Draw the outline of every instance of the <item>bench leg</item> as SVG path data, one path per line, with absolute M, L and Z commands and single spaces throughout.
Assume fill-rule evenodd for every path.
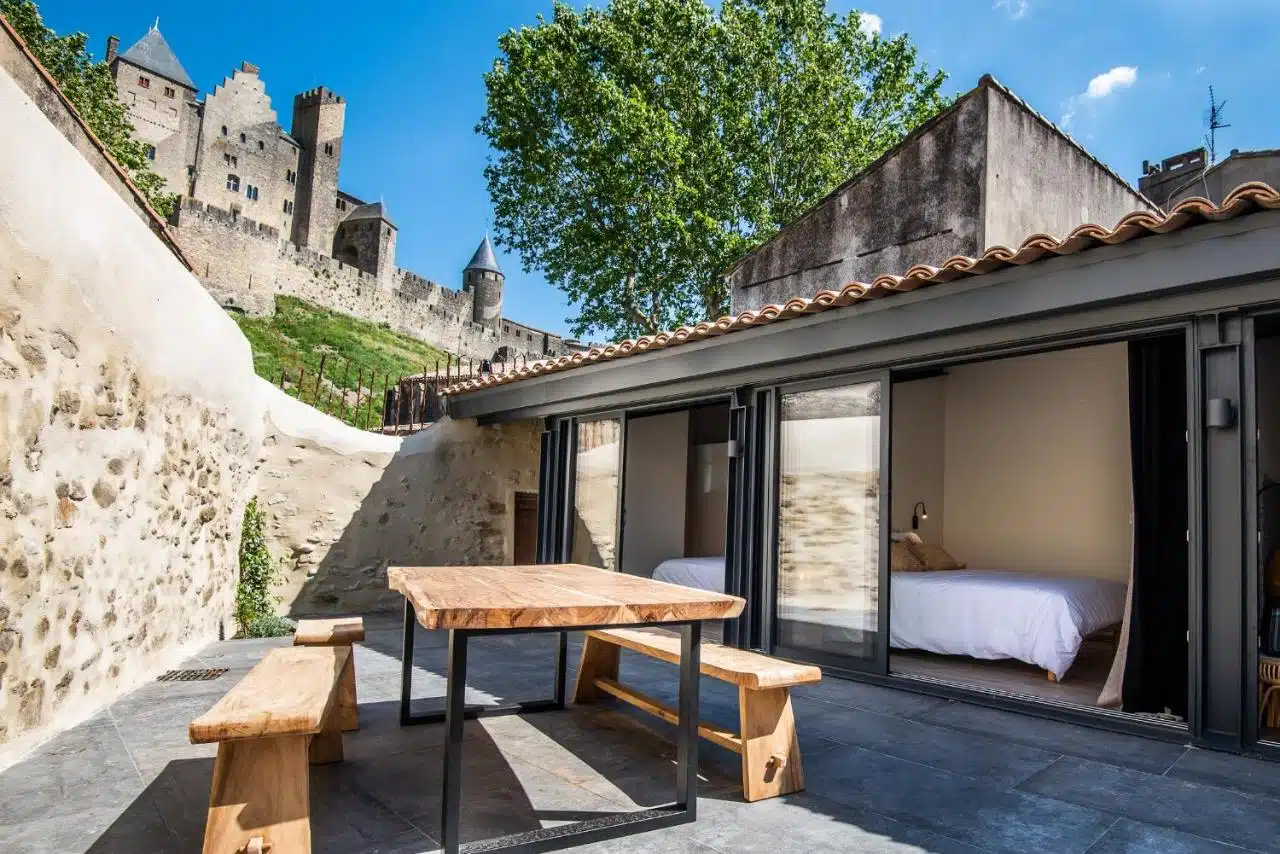
M 232 854 L 241 850 L 256 836 L 271 844 L 273 852 L 295 852 L 311 854 L 307 749 L 308 736 L 283 736 L 271 738 L 224 742 L 219 745 L 214 772 L 202 854 Z
M 804 786 L 802 764 L 789 688 L 754 690 L 740 686 L 739 693 L 743 795 L 746 801 L 750 802 L 802 790 Z
M 348 647 L 350 655 L 339 678 L 337 702 L 337 713 L 342 731 L 356 731 L 359 727 L 358 706 L 356 690 L 355 665 L 354 652 L 352 648 Z
M 584 639 L 573 698 L 574 703 L 582 703 L 597 699 L 605 695 L 595 684 L 595 679 L 602 678 L 617 680 L 619 673 L 621 647 L 588 635 Z
M 334 708 L 330 713 L 322 731 L 312 736 L 308 753 L 310 764 L 325 764 L 343 761 L 343 721 L 340 708 Z

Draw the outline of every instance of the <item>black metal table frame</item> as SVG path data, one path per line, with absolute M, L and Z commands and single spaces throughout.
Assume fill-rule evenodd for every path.
M 678 714 L 676 800 L 672 803 L 643 810 L 613 814 L 549 828 L 544 828 L 460 845 L 459 836 L 462 781 L 462 755 L 464 720 L 471 718 L 564 709 L 565 699 L 568 631 L 617 628 L 617 624 L 556 627 L 457 629 L 449 630 L 446 705 L 443 711 L 413 714 L 411 708 L 413 653 L 417 618 L 412 603 L 405 601 L 400 716 L 401 726 L 444 722 L 446 726 L 442 786 L 441 843 L 444 854 L 498 851 L 528 854 L 559 849 L 692 822 L 696 818 L 701 620 L 628 624 L 628 628 L 655 627 L 679 628 L 681 636 L 680 684 Z M 547 632 L 559 633 L 553 698 L 498 706 L 468 706 L 464 705 L 468 642 L 471 637 Z

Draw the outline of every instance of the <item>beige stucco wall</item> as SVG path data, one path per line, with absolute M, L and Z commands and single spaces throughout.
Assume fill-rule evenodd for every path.
M 945 498 L 944 494 L 946 409 L 946 377 L 937 377 L 896 384 L 892 387 L 891 522 L 894 531 L 910 531 L 913 509 L 917 502 L 924 502 L 928 517 L 920 520 L 919 535 L 927 541 L 942 542 L 944 538 Z
M 228 630 L 233 599 L 240 520 L 262 433 L 261 403 L 254 386 L 250 349 L 236 327 L 130 206 L 9 76 L 0 76 L 0 272 L 0 650 L 0 768 L 42 739 L 81 720 Z
M 1077 574 L 1127 581 L 1130 561 L 1131 482 L 1127 352 L 1124 344 L 1112 344 L 955 367 L 946 379 L 945 522 L 943 542 L 956 558 L 972 567 Z

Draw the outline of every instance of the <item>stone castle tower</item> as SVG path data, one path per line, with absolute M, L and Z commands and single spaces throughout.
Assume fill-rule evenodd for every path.
M 340 188 L 339 180 L 347 102 L 324 86 L 295 95 L 289 132 L 283 129 L 256 65 L 244 62 L 204 97 L 155 25 L 123 54 L 114 35 L 107 41 L 107 61 L 138 138 L 146 142 L 153 169 L 181 199 L 171 220 L 176 238 L 205 286 L 225 307 L 255 314 L 272 311 L 276 294 L 291 294 L 342 312 L 385 323 L 473 358 L 558 355 L 575 346 L 558 336 L 503 318 L 504 276 L 487 235 L 463 271 L 462 289 L 456 292 L 396 266 L 397 229 L 382 202 L 367 202 Z
M 491 328 L 496 328 L 501 324 L 503 291 L 505 277 L 499 267 L 487 234 L 464 270 L 464 291 L 473 294 L 473 321 Z

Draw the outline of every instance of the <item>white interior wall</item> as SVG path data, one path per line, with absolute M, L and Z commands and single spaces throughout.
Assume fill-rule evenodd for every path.
M 944 492 L 946 409 L 946 376 L 897 384 L 892 387 L 891 508 L 891 522 L 894 532 L 911 530 L 912 509 L 917 502 L 924 501 L 929 518 L 921 520 L 919 534 L 929 542 L 943 542 L 945 498 Z
M 943 542 L 958 560 L 972 567 L 1087 575 L 1127 582 L 1131 551 L 1130 522 L 1132 514 L 1127 350 L 1125 344 L 1111 344 L 955 367 L 946 379 L 944 502 L 947 516 Z
M 689 416 L 687 410 L 629 420 L 627 427 L 624 478 L 624 519 L 621 570 L 630 574 L 648 577 L 663 560 L 684 555 L 685 526 L 689 448 Z
M 1258 448 L 1260 483 L 1280 482 L 1280 337 L 1258 338 L 1256 349 L 1257 357 L 1257 402 L 1259 437 Z

